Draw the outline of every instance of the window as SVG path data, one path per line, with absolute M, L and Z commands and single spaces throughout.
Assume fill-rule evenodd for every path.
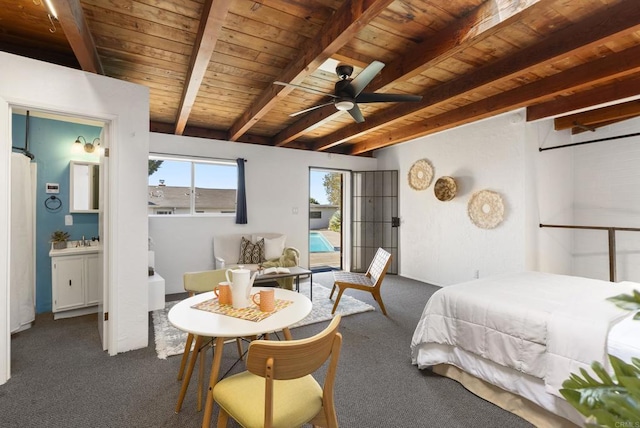
M 309 217 L 312 219 L 318 219 L 322 218 L 322 214 L 321 211 L 310 211 L 309 213 Z
M 237 166 L 235 162 L 229 161 L 190 160 L 155 156 L 151 156 L 149 160 L 148 199 L 148 211 L 150 215 L 159 215 L 184 214 L 189 215 L 219 213 L 234 214 L 236 210 Z

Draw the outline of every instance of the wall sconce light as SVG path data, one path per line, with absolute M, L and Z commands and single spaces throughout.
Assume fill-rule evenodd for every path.
M 94 139 L 91 143 L 87 142 L 85 138 L 82 136 L 78 136 L 76 140 L 75 139 L 75 144 L 78 144 L 82 146 L 85 152 L 89 153 L 93 153 L 94 152 L 96 147 L 100 145 L 100 139 L 98 138 L 94 138 Z

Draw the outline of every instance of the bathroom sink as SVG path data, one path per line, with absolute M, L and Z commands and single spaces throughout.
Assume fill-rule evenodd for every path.
M 74 255 L 78 254 L 97 253 L 102 249 L 99 241 L 87 241 L 85 246 L 80 245 L 79 241 L 69 241 L 67 244 L 67 248 L 63 249 L 51 249 L 49 253 L 51 257 L 57 256 Z

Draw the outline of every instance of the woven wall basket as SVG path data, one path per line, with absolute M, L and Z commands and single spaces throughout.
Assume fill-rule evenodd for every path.
M 477 227 L 485 229 L 492 229 L 499 225 L 504 220 L 504 206 L 501 195 L 496 192 L 487 190 L 483 190 L 473 194 L 468 203 L 468 214 L 471 220 Z
M 452 177 L 447 176 L 443 176 L 436 180 L 434 187 L 434 193 L 437 199 L 441 201 L 449 201 L 455 197 L 457 191 L 457 187 L 455 181 Z
M 426 159 L 422 159 L 415 162 L 411 167 L 408 174 L 408 183 L 411 188 L 415 190 L 424 190 L 428 188 L 432 180 L 433 176 L 433 169 L 430 163 Z

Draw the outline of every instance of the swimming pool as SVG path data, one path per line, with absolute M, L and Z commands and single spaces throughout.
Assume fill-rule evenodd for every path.
M 309 232 L 309 251 L 313 253 L 322 252 L 335 252 L 333 245 L 319 232 Z

